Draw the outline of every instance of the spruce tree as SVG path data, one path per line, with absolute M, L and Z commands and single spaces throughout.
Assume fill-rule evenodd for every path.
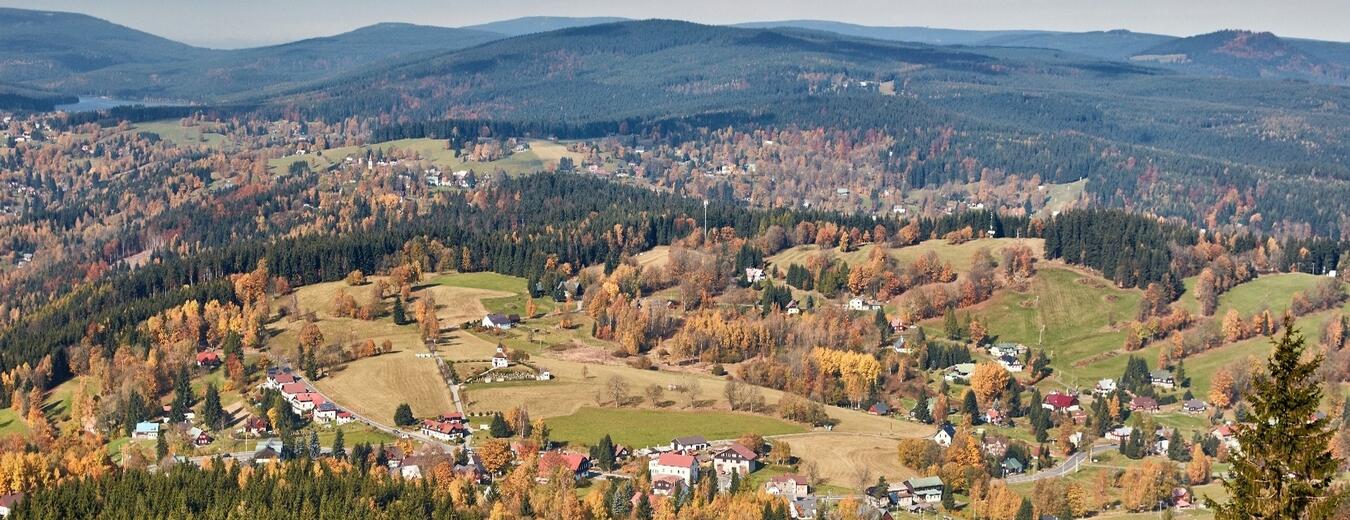
M 1333 518 L 1339 501 L 1332 491 L 1331 483 L 1337 472 L 1338 462 L 1328 449 L 1334 433 L 1326 418 L 1314 418 L 1323 393 L 1317 371 L 1323 359 L 1319 354 L 1303 362 L 1305 343 L 1303 335 L 1294 329 L 1293 318 L 1286 318 L 1283 336 L 1273 341 L 1275 349 L 1268 361 L 1266 373 L 1256 378 L 1248 400 L 1251 404 L 1250 421 L 1238 427 L 1237 438 L 1241 448 L 1231 455 L 1232 466 L 1223 484 L 1229 496 L 1228 503 L 1219 503 L 1207 497 L 1206 501 L 1218 520 L 1261 519 L 1304 519 L 1317 520 Z
M 338 429 L 336 432 L 331 449 L 331 456 L 339 460 L 346 460 L 346 455 L 344 433 L 342 429 Z
M 402 325 L 406 323 L 406 317 L 404 305 L 401 296 L 396 297 L 392 307 L 392 316 L 393 322 L 397 325 Z
M 966 414 L 971 424 L 976 424 L 980 415 L 979 411 L 978 400 L 973 390 L 967 390 L 963 399 L 962 412 Z
M 1016 514 L 1015 520 L 1034 520 L 1033 515 L 1033 507 L 1029 499 L 1023 498 L 1020 506 Z
M 210 383 L 207 387 L 203 402 L 202 411 L 202 418 L 207 427 L 213 430 L 219 429 L 223 424 L 225 414 L 221 404 L 219 393 L 214 383 Z
M 929 399 L 925 396 L 920 396 L 911 412 L 915 420 L 927 424 L 931 424 L 933 419 L 928 407 Z
M 502 415 L 499 413 L 494 415 L 489 428 L 489 434 L 494 438 L 508 438 L 512 436 L 512 433 L 509 426 L 504 419 Z
M 157 438 L 156 447 L 156 453 L 157 461 L 162 460 L 169 454 L 169 448 L 166 437 L 164 432 L 161 432 Z
M 310 458 L 318 458 L 321 454 L 321 445 L 316 431 L 311 431 L 310 434 L 307 453 Z

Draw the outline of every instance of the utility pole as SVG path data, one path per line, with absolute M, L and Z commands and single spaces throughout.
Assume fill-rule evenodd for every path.
M 703 239 L 705 243 L 708 241 L 707 232 L 707 209 L 709 205 L 709 200 L 705 199 L 703 202 Z

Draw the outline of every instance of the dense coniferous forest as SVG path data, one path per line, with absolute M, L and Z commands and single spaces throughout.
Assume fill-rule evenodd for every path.
M 30 495 L 10 517 L 28 519 L 77 518 L 230 518 L 282 519 L 299 518 L 332 519 L 358 518 L 425 519 L 476 518 L 477 513 L 456 508 L 447 494 L 436 492 L 432 480 L 375 479 L 355 470 L 334 470 L 318 462 L 298 461 L 267 471 L 242 470 L 240 466 L 218 463 L 205 470 L 191 464 L 179 465 L 164 473 L 157 474 L 144 471 L 119 471 L 102 478 L 74 481 Z

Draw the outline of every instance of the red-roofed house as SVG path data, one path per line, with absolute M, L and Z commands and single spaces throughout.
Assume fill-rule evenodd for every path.
M 290 399 L 299 394 L 307 392 L 308 390 L 305 384 L 300 382 L 290 382 L 292 383 L 287 383 L 280 386 L 280 392 L 285 398 Z
M 1159 411 L 1159 405 L 1156 399 L 1145 396 L 1137 396 L 1132 398 L 1129 404 L 1130 411 Z
M 714 469 L 720 473 L 728 473 L 734 471 L 744 476 L 758 469 L 758 456 L 755 451 L 738 443 L 734 443 L 729 447 L 716 453 L 713 457 Z
M 428 419 L 422 421 L 420 429 L 421 434 L 446 442 L 457 441 L 461 439 L 466 432 L 465 427 L 461 424 L 451 422 Z
M 327 401 L 319 394 L 310 392 L 304 392 L 295 395 L 292 401 L 292 408 L 295 413 L 302 416 L 312 411 L 317 407 Z
M 277 371 L 269 374 L 266 384 L 269 387 L 275 389 L 280 389 L 284 385 L 294 383 L 300 379 L 288 371 Z
M 559 467 L 566 467 L 573 475 L 576 480 L 584 477 L 591 467 L 589 457 L 580 454 L 549 451 L 539 458 L 538 479 L 542 482 L 547 482 Z
M 221 360 L 218 352 L 214 351 L 204 351 L 196 354 L 196 362 L 198 366 L 213 369 L 221 365 Z
M 684 485 L 689 486 L 698 480 L 698 462 L 694 456 L 674 453 L 665 453 L 660 455 L 655 459 L 649 462 L 649 472 L 653 478 L 664 475 L 679 477 Z
M 1078 398 L 1073 395 L 1057 392 L 1052 392 L 1045 397 L 1042 402 L 1042 407 L 1054 411 L 1063 411 L 1070 412 L 1079 410 L 1079 405 Z
M 0 517 L 7 517 L 18 504 L 23 501 L 25 494 L 21 492 L 17 492 L 15 493 L 8 493 L 0 496 Z

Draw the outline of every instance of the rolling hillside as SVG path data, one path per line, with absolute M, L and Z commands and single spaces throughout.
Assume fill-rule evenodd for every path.
M 498 21 L 463 27 L 463 29 L 489 32 L 507 36 L 516 36 L 564 29 L 624 21 L 628 19 L 616 17 L 570 17 L 548 16 L 531 16 Z
M 1316 47 L 1317 54 L 1309 52 L 1299 45 L 1270 33 L 1233 30 L 1227 30 L 1168 41 L 1143 50 L 1131 57 L 1131 61 L 1154 63 L 1191 73 L 1246 78 L 1296 79 L 1317 82 L 1342 84 L 1350 80 L 1350 64 L 1334 45 L 1323 44 Z

